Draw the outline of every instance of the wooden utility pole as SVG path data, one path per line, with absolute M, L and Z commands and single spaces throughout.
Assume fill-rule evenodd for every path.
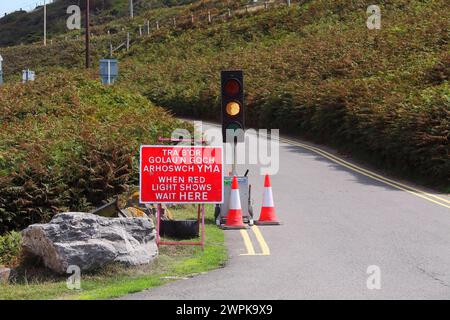
M 86 8 L 85 27 L 85 41 L 86 51 L 85 49 L 86 55 L 86 68 L 89 69 L 90 67 L 90 4 L 89 0 L 86 0 Z

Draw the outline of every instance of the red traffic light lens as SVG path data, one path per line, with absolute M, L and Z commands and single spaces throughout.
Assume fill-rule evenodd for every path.
M 237 80 L 233 79 L 231 79 L 227 81 L 224 86 L 224 91 L 226 95 L 231 96 L 235 96 L 239 93 L 241 89 L 241 85 L 240 84 Z

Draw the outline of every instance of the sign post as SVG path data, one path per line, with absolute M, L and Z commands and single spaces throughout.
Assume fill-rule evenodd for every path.
M 223 203 L 224 193 L 223 147 L 195 146 L 144 146 L 140 149 L 140 203 L 147 203 L 158 204 L 157 217 L 157 245 L 200 245 L 204 247 L 204 203 L 219 204 Z M 160 229 L 161 207 L 162 203 L 171 204 L 199 204 L 198 220 L 202 220 L 201 242 L 160 242 Z

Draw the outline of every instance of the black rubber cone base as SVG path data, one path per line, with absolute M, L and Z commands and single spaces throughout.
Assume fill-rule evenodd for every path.
M 263 221 L 255 221 L 254 224 L 256 225 L 265 226 L 282 225 L 282 223 L 278 221 L 273 221 L 269 222 Z
M 247 229 L 250 227 L 246 225 L 238 226 L 231 226 L 221 225 L 221 229 L 226 230 L 238 230 Z

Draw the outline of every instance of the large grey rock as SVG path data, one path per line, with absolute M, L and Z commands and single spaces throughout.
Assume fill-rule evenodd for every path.
M 34 255 L 41 257 L 46 266 L 58 273 L 66 273 L 68 267 L 72 265 L 78 266 L 83 271 L 94 270 L 112 262 L 118 262 L 128 265 L 148 264 L 157 256 L 158 252 L 155 238 L 156 232 L 153 224 L 150 220 L 143 218 L 106 218 L 87 213 L 62 213 L 57 215 L 47 224 L 33 224 L 21 232 L 23 237 L 22 244 L 25 252 Z

